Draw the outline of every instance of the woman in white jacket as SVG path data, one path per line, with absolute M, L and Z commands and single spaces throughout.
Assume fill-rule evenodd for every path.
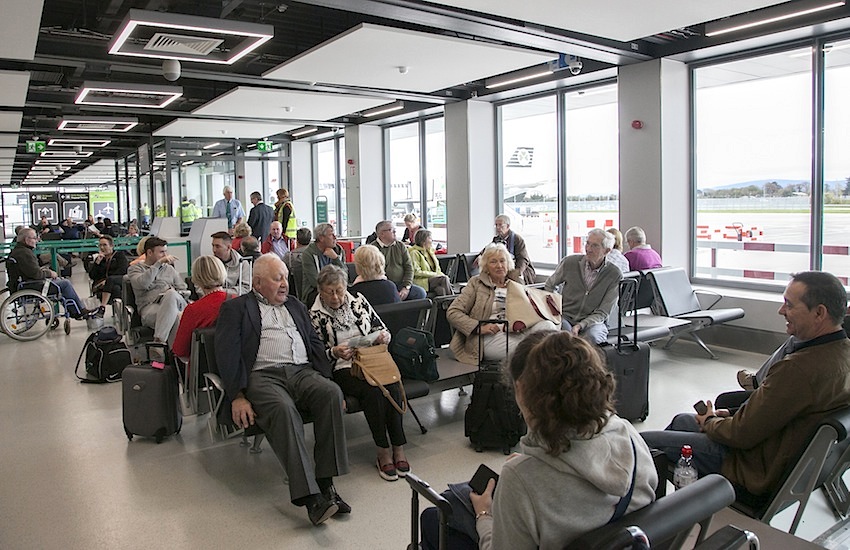
M 603 364 L 599 352 L 585 340 L 564 331 L 531 334 L 519 344 L 507 367 L 515 385 L 517 402 L 529 427 L 529 432 L 521 441 L 522 454 L 514 455 L 503 465 L 497 486 L 492 479 L 482 495 L 469 493 L 475 516 L 475 532 L 469 537 L 450 529 L 450 548 L 475 548 L 474 534 L 478 536 L 477 547 L 481 549 L 504 549 L 561 548 L 582 534 L 611 521 L 619 504 L 623 507 L 619 515 L 639 509 L 653 500 L 657 477 L 649 450 L 631 424 L 615 415 L 613 406 L 614 380 Z M 434 512 L 423 512 L 423 549 L 436 548 L 436 540 L 427 540 L 435 531 L 426 526 L 437 518 Z

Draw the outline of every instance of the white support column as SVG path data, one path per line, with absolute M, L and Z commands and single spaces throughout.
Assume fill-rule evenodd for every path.
M 637 224 L 646 231 L 648 241 L 662 256 L 665 265 L 690 266 L 692 224 L 691 219 L 690 134 L 688 71 L 686 64 L 675 61 L 662 59 L 620 67 L 618 77 L 618 87 L 620 150 L 620 218 L 622 232 Z M 643 128 L 633 128 L 633 121 L 641 121 Z
M 493 104 L 472 100 L 445 105 L 445 131 L 447 204 L 446 208 L 448 248 L 451 253 L 478 250 L 491 241 L 493 233 L 493 220 L 497 214 L 496 163 L 496 147 L 494 109 Z
M 343 163 L 345 171 L 348 236 L 366 236 L 373 232 L 376 224 L 386 217 L 386 197 L 383 173 L 383 154 L 382 131 L 381 127 L 370 125 L 352 125 L 345 128 L 345 147 Z

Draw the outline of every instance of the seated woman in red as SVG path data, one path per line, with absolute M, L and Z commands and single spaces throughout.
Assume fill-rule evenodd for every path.
M 198 328 L 214 326 L 218 317 L 221 304 L 227 299 L 227 295 L 223 288 L 227 274 L 222 262 L 212 255 L 198 257 L 192 264 L 192 281 L 201 298 L 187 306 L 182 313 L 172 350 L 175 355 L 187 361 L 190 354 L 193 331 Z

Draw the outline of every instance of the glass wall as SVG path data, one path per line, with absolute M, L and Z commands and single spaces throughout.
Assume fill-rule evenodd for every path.
M 333 224 L 338 235 L 347 235 L 348 229 L 347 225 L 344 156 L 344 138 L 340 136 L 313 144 L 313 155 L 315 166 L 314 170 L 316 186 L 315 195 L 316 223 L 326 222 Z M 325 219 L 324 209 L 325 199 L 327 203 L 327 214 Z
M 693 72 L 694 92 L 695 221 L 694 238 L 695 276 L 758 285 L 784 285 L 791 273 L 822 266 L 847 282 L 850 270 L 846 235 L 850 229 L 850 199 L 847 195 L 850 160 L 845 153 L 850 142 L 850 110 L 845 101 L 850 88 L 850 59 L 845 51 L 847 40 L 816 47 L 814 55 L 823 56 L 825 69 L 822 74 L 814 69 L 812 47 L 798 48 L 695 68 Z M 813 152 L 815 115 L 819 110 L 812 84 L 824 78 L 823 134 L 823 163 L 818 149 Z
M 617 103 L 616 85 L 609 84 L 582 90 L 570 91 L 504 104 L 498 108 L 501 141 L 500 162 L 503 201 L 501 211 L 512 218 L 511 229 L 524 236 L 530 256 L 535 263 L 543 265 L 557 265 L 562 249 L 568 254 L 584 253 L 583 242 L 588 230 L 595 227 L 606 228 L 618 226 L 619 166 Z M 566 234 L 562 235 L 559 212 L 566 212 Z M 559 154 L 559 143 L 563 144 L 563 152 Z
M 824 103 L 823 203 L 823 246 L 822 269 L 841 277 L 847 286 L 850 275 L 850 256 L 848 252 L 850 229 L 850 138 L 850 104 L 847 100 L 850 95 L 850 40 L 828 42 L 822 47 L 825 68 L 824 85 L 825 92 Z
M 446 175 L 444 117 L 425 120 L 425 181 L 426 215 L 423 219 L 423 225 L 432 231 L 432 241 L 443 244 L 447 244 L 446 215 Z
M 419 125 L 418 121 L 388 128 L 385 135 L 387 140 L 390 195 L 391 209 L 391 218 L 396 226 L 404 228 L 403 218 L 407 213 L 414 213 L 422 220 L 420 168 L 420 146 Z

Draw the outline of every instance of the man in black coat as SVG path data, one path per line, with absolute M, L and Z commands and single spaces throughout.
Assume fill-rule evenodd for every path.
M 270 229 L 270 225 L 274 218 L 274 212 L 273 208 L 267 205 L 262 201 L 262 197 L 260 193 L 255 191 L 251 193 L 250 198 L 251 202 L 254 206 L 250 212 L 247 223 L 251 227 L 252 235 L 261 241 L 269 234 Z
M 349 472 L 343 417 L 344 398 L 340 388 L 332 381 L 332 369 L 325 353 L 325 347 L 312 327 L 306 307 L 297 300 L 288 298 L 288 270 L 280 258 L 270 253 L 262 256 L 254 262 L 253 291 L 222 304 L 216 327 L 216 359 L 234 424 L 241 428 L 256 424 L 263 430 L 271 446 L 288 475 L 291 500 L 296 506 L 306 506 L 311 523 L 318 525 L 336 513 L 348 513 L 352 510 L 338 495 L 333 485 L 333 477 Z M 307 412 L 314 420 L 315 448 L 315 469 L 306 446 L 302 417 L 299 411 Z

